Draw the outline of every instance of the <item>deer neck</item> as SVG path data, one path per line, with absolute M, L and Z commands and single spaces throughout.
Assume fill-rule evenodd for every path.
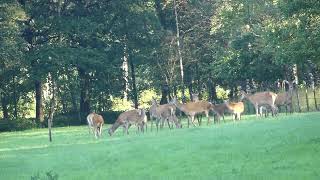
M 117 121 L 116 121 L 112 126 L 110 129 L 113 134 L 114 132 L 120 125 Z
M 178 102 L 175 103 L 175 104 L 178 109 L 182 111 L 184 110 L 184 105 Z
M 245 99 L 249 100 L 252 104 L 255 104 L 255 99 L 254 101 L 253 95 L 250 95 L 246 94 L 244 98 Z

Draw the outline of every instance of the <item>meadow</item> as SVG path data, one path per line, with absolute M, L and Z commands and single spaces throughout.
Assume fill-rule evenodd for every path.
M 58 179 L 180 179 L 320 179 L 320 112 L 312 113 L 296 113 L 292 115 L 287 115 L 282 114 L 275 118 L 258 118 L 248 115 L 243 117 L 242 121 L 234 123 L 228 120 L 226 123 L 206 125 L 206 120 L 201 127 L 186 128 L 186 124 L 182 129 L 170 130 L 166 128 L 158 132 L 148 130 L 145 134 L 137 134 L 135 128 L 130 129 L 130 135 L 123 135 L 122 129 L 118 129 L 114 136 L 110 137 L 104 131 L 103 138 L 96 140 L 93 136 L 88 134 L 87 126 L 53 128 L 53 142 L 48 142 L 47 129 L 38 129 L 16 132 L 0 133 L 0 179 L 4 180 L 17 179 L 29 179 L 39 174 L 43 177 L 46 172 L 51 172 L 58 175 Z

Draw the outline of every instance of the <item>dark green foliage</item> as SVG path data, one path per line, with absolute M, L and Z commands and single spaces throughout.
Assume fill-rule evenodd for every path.
M 178 59 L 175 19 L 173 1 L 149 0 L 98 1 L 94 0 L 46 1 L 39 0 L 29 1 L 7 1 L 0 2 L 0 93 L 1 117 L 8 119 L 31 117 L 37 112 L 36 117 L 47 116 L 50 102 L 47 93 L 48 74 L 53 75 L 57 85 L 57 119 L 55 125 L 60 126 L 67 125 L 84 124 L 86 115 L 90 112 L 109 112 L 114 98 L 123 98 L 127 91 L 127 100 L 136 101 L 142 91 L 153 89 L 159 94 L 163 94 L 162 102 L 167 102 L 166 98 L 178 95 L 181 88 L 180 65 Z M 184 83 L 190 92 L 200 93 L 200 97 L 207 98 L 211 101 L 220 102 L 214 89 L 218 85 L 233 92 L 228 96 L 235 100 L 239 89 L 248 86 L 255 91 L 270 90 L 276 91 L 275 82 L 279 79 L 293 79 L 292 67 L 297 64 L 299 79 L 305 81 L 306 85 L 319 84 L 320 44 L 320 3 L 315 0 L 250 1 L 246 0 L 228 1 L 201 0 L 183 1 L 177 0 L 177 5 L 182 56 L 185 74 Z M 122 67 L 125 56 L 128 60 L 130 77 L 126 77 Z M 108 122 L 114 121 L 116 117 L 106 118 Z M 43 105 L 44 115 L 39 114 Z
M 30 129 L 38 127 L 37 126 L 35 123 L 35 119 L 28 118 L 30 119 L 24 118 L 17 118 L 15 119 L 0 119 L 0 132 L 9 131 L 18 131 Z

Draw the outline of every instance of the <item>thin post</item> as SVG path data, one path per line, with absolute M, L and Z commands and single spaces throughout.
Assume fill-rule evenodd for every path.
M 309 113 L 310 109 L 308 96 L 308 88 L 306 88 L 305 91 L 305 96 L 306 100 L 307 110 Z
M 292 69 L 293 71 L 294 80 L 297 86 L 296 91 L 297 103 L 298 107 L 298 111 L 301 112 L 300 99 L 299 92 L 299 88 L 298 83 L 299 85 L 298 76 L 298 69 L 297 64 L 294 64 Z
M 314 98 L 315 108 L 317 110 L 319 110 L 318 107 L 317 103 L 316 90 L 314 86 L 313 88 L 313 94 Z

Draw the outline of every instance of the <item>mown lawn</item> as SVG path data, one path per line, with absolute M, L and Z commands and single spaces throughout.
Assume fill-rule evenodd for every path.
M 101 139 L 97 140 L 88 135 L 88 130 L 86 126 L 76 127 L 54 128 L 53 133 L 53 143 L 48 143 L 47 129 L 18 132 L 0 133 L 0 180 L 19 179 L 29 179 L 39 173 L 43 175 L 49 171 L 56 173 L 60 179 L 164 179 L 289 179 L 320 179 L 320 113 L 307 113 L 297 114 L 291 115 L 281 115 L 276 118 L 256 118 L 252 116 L 247 116 L 240 122 L 234 123 L 230 122 L 207 126 L 203 123 L 201 127 L 172 130 L 166 128 L 159 133 L 149 131 L 144 134 L 136 134 L 133 128 L 129 136 L 124 136 L 120 128 L 113 138 L 106 135 Z

